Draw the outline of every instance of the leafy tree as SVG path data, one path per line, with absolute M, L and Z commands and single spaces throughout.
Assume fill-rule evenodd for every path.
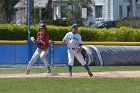
M 81 11 L 82 7 L 83 7 L 87 8 L 88 12 L 91 8 L 88 6 L 92 5 L 93 5 L 93 4 L 92 0 L 71 0 L 71 1 L 74 5 L 75 6 L 75 10 L 73 11 L 72 9 L 72 16 L 73 14 L 72 23 L 75 22 L 81 25 L 84 25 L 82 24 L 83 20 L 81 17 L 82 13 L 81 15 L 82 9 Z
M 5 23 L 6 19 L 6 12 L 4 7 L 5 3 L 4 1 L 6 0 L 0 0 L 0 23 Z
M 81 24 L 82 25 L 81 10 L 82 7 L 84 6 L 88 7 L 89 4 L 93 4 L 92 3 L 91 1 L 93 0 L 69 0 L 69 4 L 72 4 L 72 10 L 63 9 L 64 11 L 67 15 L 68 19 L 67 18 L 68 24 L 71 24 L 75 22 Z M 47 3 L 46 9 L 42 16 L 42 19 L 47 21 L 48 22 L 52 22 L 52 12 L 53 14 L 52 5 L 52 0 L 48 0 L 48 5 Z M 60 2 L 63 2 L 65 0 L 60 0 Z M 75 7 L 76 10 L 74 10 L 74 5 Z
M 0 0 L 0 23 L 10 23 L 11 21 L 11 19 L 14 13 L 15 13 L 14 6 L 19 0 Z
M 48 23 L 52 21 L 52 12 L 53 14 L 52 5 L 52 0 L 48 0 L 48 5 L 47 3 L 45 11 L 42 16 L 42 20 L 46 20 L 47 23 L 48 21 Z
M 30 7 L 31 13 L 30 11 L 31 16 L 30 14 L 31 18 L 30 16 L 31 21 L 31 25 L 33 23 L 34 24 L 36 20 L 35 17 L 36 16 L 35 13 L 34 9 L 35 11 L 34 6 L 34 0 L 30 0 Z

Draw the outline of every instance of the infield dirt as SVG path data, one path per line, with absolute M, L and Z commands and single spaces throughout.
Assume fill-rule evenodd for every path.
M 75 73 L 74 72 L 72 78 L 89 78 L 100 77 L 115 78 L 140 78 L 140 71 L 110 71 L 106 72 L 93 72 L 93 77 L 89 77 L 87 73 L 83 72 Z M 68 73 L 54 73 L 50 74 L 44 73 L 38 74 L 32 73 L 27 75 L 27 74 L 22 73 L 20 74 L 0 74 L 0 78 L 34 78 L 45 77 L 43 78 L 47 77 L 45 78 L 50 77 L 66 78 L 70 78 L 69 77 Z

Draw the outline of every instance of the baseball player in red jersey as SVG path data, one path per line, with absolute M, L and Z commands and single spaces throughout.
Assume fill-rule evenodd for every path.
M 29 74 L 32 66 L 38 58 L 40 55 L 41 60 L 44 62 L 45 66 L 47 69 L 48 70 L 47 73 L 51 73 L 51 71 L 50 67 L 46 58 L 46 54 L 48 53 L 49 39 L 49 35 L 46 31 L 46 25 L 42 23 L 39 28 L 39 32 L 37 34 L 37 38 L 35 41 L 34 37 L 31 37 L 30 39 L 31 41 L 36 43 L 37 44 L 37 48 L 31 59 L 28 64 L 27 69 L 27 70 L 26 74 Z

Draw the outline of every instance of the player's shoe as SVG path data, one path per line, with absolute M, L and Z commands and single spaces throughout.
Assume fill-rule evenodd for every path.
M 47 67 L 48 71 L 47 72 L 49 75 L 51 72 L 51 68 L 49 67 Z
M 51 68 L 49 67 L 47 67 L 47 72 L 42 74 L 46 75 L 52 75 Z
M 70 71 L 69 73 L 69 77 L 72 77 L 72 73 Z
M 26 73 L 24 74 L 30 74 L 30 70 L 26 70 Z
M 88 72 L 88 73 L 91 78 L 93 75 L 91 71 Z

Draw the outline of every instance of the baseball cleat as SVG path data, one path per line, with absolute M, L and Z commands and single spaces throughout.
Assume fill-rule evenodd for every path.
M 91 78 L 93 75 L 91 71 L 88 72 L 88 73 Z
M 51 71 L 48 71 L 45 73 L 50 74 L 51 74 Z
M 48 69 L 47 73 L 51 73 L 51 68 L 49 67 L 46 68 Z
M 69 77 L 72 77 L 72 73 L 69 73 Z

